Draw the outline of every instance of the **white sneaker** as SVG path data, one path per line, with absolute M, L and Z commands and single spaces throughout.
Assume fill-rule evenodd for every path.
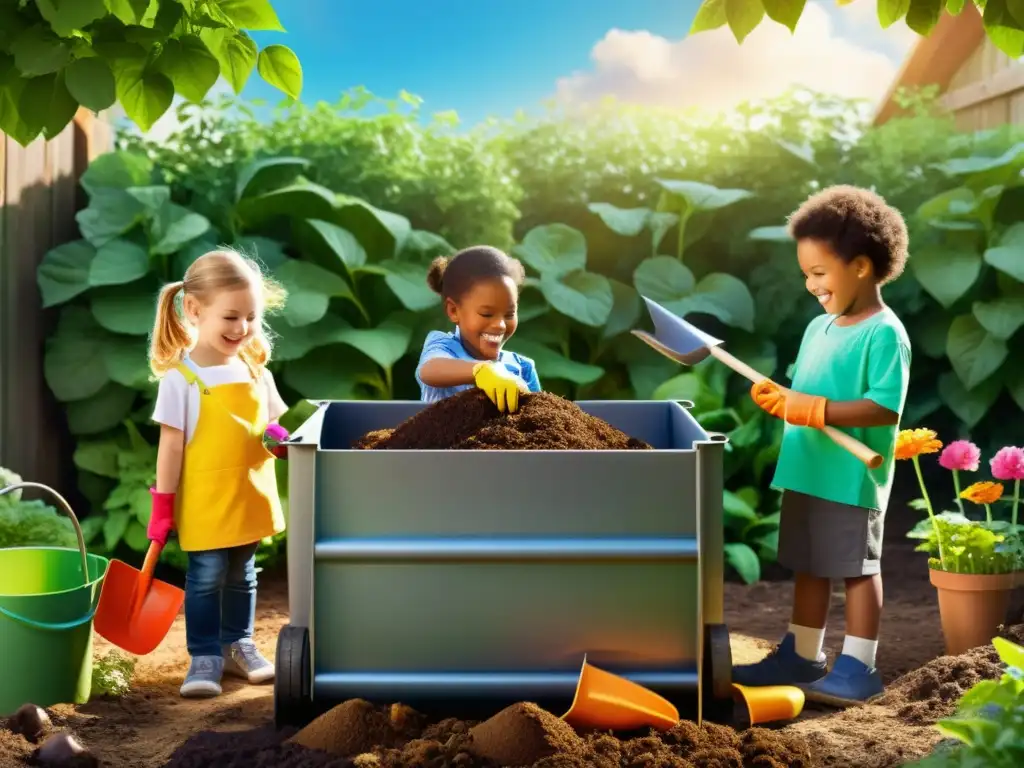
M 224 672 L 246 679 L 253 684 L 261 684 L 272 680 L 275 676 L 275 666 L 263 656 L 251 639 L 243 639 L 224 648 Z
M 187 698 L 207 698 L 220 695 L 222 691 L 221 680 L 224 668 L 224 658 L 215 656 L 199 656 L 192 659 L 189 671 L 180 689 L 180 696 Z

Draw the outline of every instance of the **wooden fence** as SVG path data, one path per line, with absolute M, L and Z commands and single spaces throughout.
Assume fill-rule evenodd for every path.
M 70 493 L 75 479 L 65 416 L 46 386 L 43 364 L 45 339 L 55 323 L 54 312 L 43 312 L 36 277 L 37 266 L 49 249 L 78 237 L 75 215 L 84 202 L 77 181 L 93 158 L 113 147 L 113 129 L 109 120 L 81 109 L 70 126 L 48 143 L 41 139 L 24 148 L 0 132 L 0 465 L 20 474 L 25 479 L 44 483 Z

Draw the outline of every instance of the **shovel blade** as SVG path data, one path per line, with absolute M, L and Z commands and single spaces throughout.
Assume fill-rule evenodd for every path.
M 108 641 L 128 652 L 137 655 L 145 655 L 155 650 L 168 632 L 184 601 L 184 591 L 168 583 L 153 579 L 144 595 L 139 595 L 142 572 L 123 562 L 115 559 L 110 564 L 104 582 L 94 621 L 95 630 Z
M 675 354 L 680 361 L 693 360 L 686 364 L 692 364 L 706 357 L 711 347 L 722 345 L 722 341 L 702 331 L 650 299 L 643 297 L 655 328 L 654 336 L 660 344 Z
M 673 728 L 679 721 L 679 712 L 670 702 L 647 688 L 622 677 L 594 667 L 584 660 L 574 699 L 570 708 L 561 719 L 576 728 L 592 728 L 604 730 L 634 730 L 651 727 L 664 731 Z

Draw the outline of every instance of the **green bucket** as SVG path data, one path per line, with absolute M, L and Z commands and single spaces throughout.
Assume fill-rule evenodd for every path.
M 90 695 L 93 664 L 93 620 L 109 560 L 87 553 L 77 519 L 65 500 L 46 486 L 33 483 L 19 483 L 0 489 L 0 494 L 26 487 L 43 489 L 54 495 L 72 520 L 78 537 L 79 548 L 41 547 L 0 548 L 0 658 L 5 660 L 3 677 L 0 681 L 0 716 L 12 713 L 27 701 L 44 707 L 59 703 L 86 703 Z

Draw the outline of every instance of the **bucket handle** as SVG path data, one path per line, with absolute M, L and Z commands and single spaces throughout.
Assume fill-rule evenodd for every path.
M 10 611 L 0 605 L 0 614 L 8 618 L 21 623 L 35 629 L 51 631 L 62 631 L 76 628 L 91 621 L 94 617 L 96 610 L 95 606 L 85 615 L 81 618 L 66 622 L 57 623 L 43 622 L 32 619 Z
M 43 484 L 32 482 L 19 482 L 0 488 L 0 496 L 21 488 L 33 488 L 44 491 L 56 499 L 66 515 L 72 522 L 76 535 L 80 552 L 84 583 L 88 586 L 89 580 L 88 562 L 84 537 L 77 517 L 71 507 L 64 497 L 55 490 Z M 61 625 L 52 625 L 52 628 L 71 628 Z M 15 618 L 2 609 L 3 613 Z M 26 623 L 31 623 L 31 620 L 25 619 Z M 74 623 L 69 626 L 78 626 Z

